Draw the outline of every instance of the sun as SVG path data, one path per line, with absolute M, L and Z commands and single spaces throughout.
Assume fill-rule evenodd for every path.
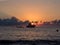
M 29 20 L 30 22 L 35 21 L 41 21 L 43 19 L 38 15 L 34 15 L 30 14 L 28 15 L 24 15 L 19 17 L 18 15 L 18 19 L 22 20 L 23 21 Z
M 31 15 L 26 15 L 25 18 L 26 19 L 30 21 L 39 21 L 40 20 L 40 16 L 36 15 L 35 15 L 29 14 Z

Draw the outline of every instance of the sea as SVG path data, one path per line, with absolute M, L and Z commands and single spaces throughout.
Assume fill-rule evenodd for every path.
M 31 28 L 21 28 L 11 27 L 7 26 L 9 27 L 0 27 L 0 40 L 60 40 L 60 28 L 58 27 L 47 27 L 49 28 L 45 27 L 41 27 Z M 22 44 L 18 43 L 18 44 L 15 43 L 10 45 L 32 45 L 30 44 Z M 49 45 L 47 44 L 39 44 L 42 45 Z M 58 28 L 58 32 L 56 31 Z M 37 45 L 38 45 L 38 44 L 37 43 Z

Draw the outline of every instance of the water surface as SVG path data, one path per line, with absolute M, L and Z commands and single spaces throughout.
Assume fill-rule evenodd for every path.
M 60 32 L 59 30 L 59 32 L 56 32 L 56 29 L 60 29 L 60 28 L 22 28 L 10 27 L 0 27 L 0 40 L 20 40 L 18 39 L 27 40 L 31 40 L 42 39 L 46 39 L 50 40 L 54 39 L 52 40 L 59 39 L 60 39 Z

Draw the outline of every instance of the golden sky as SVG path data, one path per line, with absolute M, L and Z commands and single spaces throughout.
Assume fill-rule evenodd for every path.
M 19 19 L 25 21 L 23 20 L 36 21 L 42 21 L 40 20 L 45 21 L 50 21 L 56 19 L 60 19 L 60 0 L 0 0 L 0 18 L 7 18 L 13 16 L 17 17 Z

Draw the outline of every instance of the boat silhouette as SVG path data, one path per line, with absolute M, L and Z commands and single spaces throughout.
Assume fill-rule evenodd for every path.
M 36 27 L 36 25 L 32 25 L 30 22 L 27 26 L 27 28 L 32 28 Z

